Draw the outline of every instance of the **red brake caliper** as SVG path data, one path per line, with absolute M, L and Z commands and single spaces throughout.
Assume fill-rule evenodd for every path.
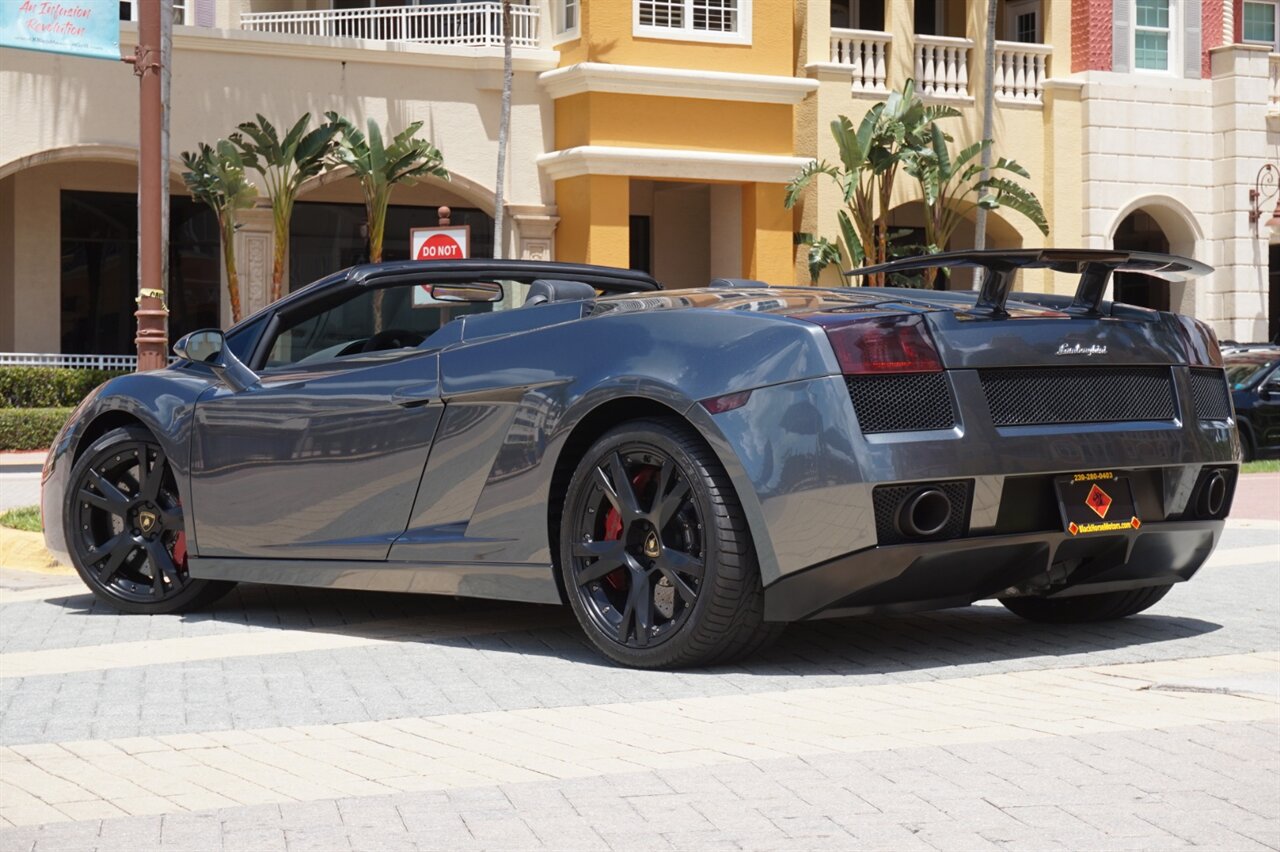
M 603 539 L 611 541 L 620 539 L 623 531 L 623 524 L 618 510 L 611 505 L 605 517 Z M 631 482 L 635 494 L 643 494 L 658 469 L 653 467 L 644 467 L 632 477 Z M 629 586 L 629 574 L 623 567 L 619 567 L 605 576 L 604 580 L 610 584 L 614 589 L 623 590 Z

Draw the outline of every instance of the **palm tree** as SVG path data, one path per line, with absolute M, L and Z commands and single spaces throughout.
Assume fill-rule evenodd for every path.
M 234 237 L 237 211 L 251 207 L 257 196 L 257 188 L 245 178 L 244 164 L 236 148 L 227 139 L 219 139 L 213 147 L 201 142 L 196 152 L 182 152 L 181 158 L 188 171 L 183 173 L 182 178 L 193 198 L 208 205 L 216 215 L 220 231 L 230 304 L 233 322 L 239 322 L 241 318 L 238 276 L 235 260 Z
M 511 107 L 513 66 L 512 53 L 512 15 L 511 0 L 502 0 L 501 12 L 503 48 L 503 86 L 502 90 L 498 145 L 498 159 L 495 194 L 494 258 L 502 258 L 505 254 L 504 226 L 505 222 L 505 207 L 504 190 Z
M 414 136 L 424 124 L 420 121 L 411 124 L 385 144 L 378 123 L 371 117 L 367 122 L 367 135 L 360 132 L 352 122 L 334 112 L 326 112 L 326 119 L 339 130 L 329 159 L 335 164 L 348 167 L 360 182 L 365 203 L 369 235 L 370 262 L 381 263 L 387 211 L 391 192 L 398 183 L 412 183 L 418 178 L 430 176 L 449 181 L 449 173 L 443 166 L 443 156 L 437 147 L 429 141 Z
M 238 124 L 238 133 L 232 134 L 230 141 L 240 149 L 245 165 L 263 176 L 272 207 L 275 240 L 271 298 L 273 302 L 283 296 L 285 271 L 288 254 L 289 227 L 293 206 L 301 185 L 324 168 L 337 128 L 331 124 L 321 126 L 308 133 L 307 129 L 312 115 L 306 112 L 281 139 L 273 125 L 259 113 L 255 121 Z
M 907 80 L 900 91 L 891 92 L 886 101 L 875 104 L 864 115 L 855 132 L 851 119 L 840 115 L 830 126 L 841 157 L 838 166 L 814 160 L 805 166 L 797 177 L 788 184 L 785 205 L 791 209 L 815 176 L 825 175 L 838 185 L 845 207 L 836 214 L 840 235 L 837 245 L 854 266 L 880 264 L 890 259 L 888 218 L 897 172 L 909 152 L 930 145 L 931 129 L 937 120 L 960 115 L 954 108 L 940 105 L 925 105 L 915 93 L 914 80 Z M 820 249 L 810 260 L 820 263 L 833 255 L 829 249 Z M 883 276 L 872 276 L 868 284 L 881 285 Z
M 943 251 L 960 222 L 975 212 L 1005 207 L 1027 217 L 1045 236 L 1050 230 L 1040 201 L 1031 191 L 1004 175 L 996 174 L 1002 172 L 1029 179 L 1029 173 L 1016 161 L 1002 157 L 986 166 L 972 160 L 992 147 L 992 139 L 984 139 L 967 147 L 952 158 L 948 146 L 951 138 L 936 125 L 931 126 L 931 145 L 910 152 L 903 158 L 903 170 L 919 182 L 925 208 L 925 250 L 931 254 Z M 931 285 L 936 270 L 925 270 L 924 285 Z

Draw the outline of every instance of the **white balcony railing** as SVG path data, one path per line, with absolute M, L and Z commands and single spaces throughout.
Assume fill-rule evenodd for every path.
M 892 36 L 887 32 L 832 28 L 830 39 L 831 56 L 830 60 L 833 64 L 848 66 L 852 74 L 852 90 L 856 92 L 886 92 L 888 53 Z
M 29 366 L 110 370 L 134 370 L 137 366 L 137 355 L 66 354 L 48 353 L 22 353 L 0 352 L 0 366 Z M 170 361 L 175 360 L 174 356 L 170 356 Z
M 916 35 L 914 49 L 914 73 L 921 95 L 939 98 L 969 98 L 968 84 L 969 80 L 969 54 L 975 43 L 971 39 L 938 36 Z
M 502 13 L 500 0 L 486 0 L 482 2 L 463 2 L 454 4 L 254 13 L 242 13 L 240 20 L 243 30 L 288 35 L 349 38 L 448 46 L 492 47 L 502 45 Z M 538 6 L 512 5 L 512 45 L 518 48 L 538 47 L 539 11 Z
M 997 98 L 1022 103 L 1042 103 L 1044 82 L 1048 77 L 1048 65 L 1052 50 L 1051 45 L 1028 43 L 997 41 L 995 45 L 994 90 Z

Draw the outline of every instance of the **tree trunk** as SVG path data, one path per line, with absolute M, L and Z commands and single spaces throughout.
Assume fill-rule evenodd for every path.
M 501 258 L 505 257 L 505 246 L 504 231 L 505 226 L 504 195 L 505 177 L 510 120 L 512 88 L 512 15 L 511 0 L 502 0 L 502 33 L 504 57 L 503 64 L 503 82 L 498 143 L 498 160 L 495 193 L 494 258 Z
M 274 251 L 271 294 L 271 301 L 275 302 L 284 295 L 284 281 L 286 270 L 289 241 L 289 226 L 291 215 L 291 202 L 286 202 L 277 197 L 273 212 L 274 236 Z
M 988 0 L 984 71 L 983 80 L 982 139 L 991 139 L 994 132 L 994 82 L 996 27 L 998 0 Z M 976 211 L 974 249 L 985 249 L 985 236 L 987 220 L 987 209 L 980 203 Z M 983 148 L 980 157 L 982 169 L 980 179 L 984 181 L 989 178 L 994 143 Z M 974 267 L 974 287 L 981 287 L 984 271 L 981 267 Z M 985 189 L 980 189 L 978 195 L 979 203 L 985 194 Z
M 226 270 L 228 294 L 233 323 L 238 323 L 241 318 L 241 309 L 238 274 L 235 261 L 234 236 L 235 230 L 234 215 L 229 213 L 219 216 L 219 224 L 222 236 L 223 250 L 223 257 Z

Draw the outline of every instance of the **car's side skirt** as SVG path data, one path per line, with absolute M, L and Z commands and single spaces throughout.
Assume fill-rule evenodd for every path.
M 188 570 L 193 578 L 309 587 L 449 595 L 537 603 L 563 603 L 554 576 L 554 567 L 548 564 L 455 564 L 420 562 L 379 562 L 336 560 L 296 560 L 245 558 L 191 557 Z

